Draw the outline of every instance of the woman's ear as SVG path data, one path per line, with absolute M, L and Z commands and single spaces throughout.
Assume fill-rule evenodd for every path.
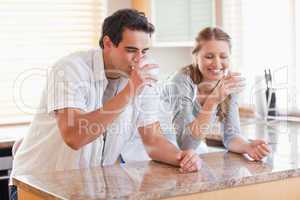
M 104 36 L 103 39 L 103 43 L 104 49 L 111 49 L 113 47 L 113 43 L 109 37 L 110 36 Z

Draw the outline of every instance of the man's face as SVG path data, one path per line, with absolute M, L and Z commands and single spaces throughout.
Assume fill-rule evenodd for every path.
M 110 49 L 110 61 L 113 68 L 129 75 L 131 71 L 131 67 L 140 61 L 147 53 L 149 49 L 151 40 L 150 39 L 150 34 L 146 33 L 142 31 L 135 31 L 127 29 L 126 28 L 123 32 L 122 36 L 122 40 L 117 47 L 113 45 Z

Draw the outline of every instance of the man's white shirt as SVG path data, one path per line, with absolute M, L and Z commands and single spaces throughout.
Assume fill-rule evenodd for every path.
M 125 161 L 136 160 L 134 152 L 130 153 L 130 144 L 133 138 L 136 138 L 137 128 L 151 124 L 157 121 L 157 108 L 159 99 L 154 87 L 146 86 L 140 94 L 130 102 L 122 112 L 107 129 L 104 149 L 103 135 L 76 151 L 66 145 L 59 131 L 53 111 L 65 108 L 75 108 L 87 112 L 95 111 L 103 106 L 103 97 L 108 81 L 105 75 L 101 48 L 87 51 L 74 53 L 58 61 L 51 70 L 47 79 L 47 85 L 44 89 L 40 103 L 40 109 L 35 115 L 28 132 L 25 137 L 14 158 L 11 176 L 31 173 L 46 172 L 61 170 L 85 168 L 96 166 L 114 164 L 121 154 Z M 129 80 L 124 78 L 117 92 L 121 91 Z M 81 128 L 88 128 L 87 122 L 81 121 Z M 148 159 L 148 157 L 144 157 L 143 159 Z M 94 128 L 98 126 L 96 123 Z

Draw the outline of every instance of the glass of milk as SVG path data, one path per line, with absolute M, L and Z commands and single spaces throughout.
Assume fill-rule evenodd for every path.
M 146 58 L 146 56 L 141 60 L 141 64 L 140 67 L 142 67 L 148 64 L 155 64 L 157 65 L 156 61 L 152 58 L 148 56 Z M 159 66 L 154 68 L 153 68 L 149 70 L 148 71 L 149 74 L 153 76 L 152 77 L 156 79 L 157 81 L 159 78 Z

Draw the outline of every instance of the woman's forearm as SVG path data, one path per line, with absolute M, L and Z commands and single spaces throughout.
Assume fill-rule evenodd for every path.
M 229 141 L 228 146 L 228 150 L 232 152 L 239 153 L 247 153 L 247 151 L 250 146 L 248 142 L 246 141 L 241 137 L 237 136 L 238 137 L 235 137 Z
M 201 138 L 206 134 L 207 134 L 210 129 L 212 114 L 214 110 L 217 106 L 214 102 L 207 99 L 204 103 L 202 109 L 197 116 L 188 126 L 189 130 L 190 128 L 191 133 L 194 138 Z

